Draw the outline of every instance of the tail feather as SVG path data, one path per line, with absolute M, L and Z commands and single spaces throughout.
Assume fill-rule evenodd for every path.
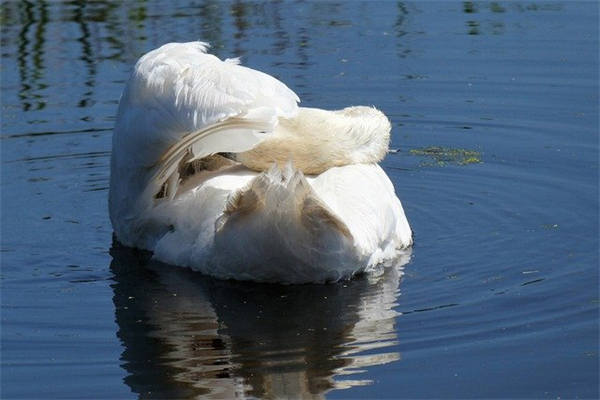
M 252 180 L 247 187 L 230 195 L 223 213 L 215 222 L 215 235 L 209 264 L 212 274 L 224 277 L 252 276 L 265 281 L 289 281 L 300 282 L 336 280 L 349 275 L 347 268 L 359 269 L 360 265 L 353 250 L 354 240 L 347 225 L 328 207 L 320 200 L 303 174 L 288 166 L 282 170 L 274 168 L 262 173 Z M 221 267 L 227 265 L 226 270 Z
M 228 198 L 224 213 L 217 221 L 215 227 L 216 232 L 221 231 L 227 222 L 233 218 L 240 220 L 247 216 L 261 212 L 272 215 L 283 215 L 300 221 L 302 226 L 308 231 L 314 233 L 320 230 L 325 226 L 349 238 L 351 237 L 350 230 L 342 220 L 325 204 L 319 199 L 301 171 L 294 170 L 293 166 L 290 162 L 282 170 L 275 165 L 267 172 L 263 172 L 258 176 L 245 188 L 232 193 Z

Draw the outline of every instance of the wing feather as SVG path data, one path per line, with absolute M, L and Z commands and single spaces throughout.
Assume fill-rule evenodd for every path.
M 278 118 L 297 115 L 299 98 L 284 84 L 272 76 L 240 65 L 239 59 L 229 59 L 222 61 L 214 55 L 206 54 L 209 44 L 201 42 L 185 43 L 170 43 L 148 53 L 137 62 L 120 102 L 113 140 L 113 154 L 122 169 L 151 168 L 150 179 L 146 179 L 146 185 L 151 182 L 160 186 L 165 180 L 176 181 L 171 174 L 176 172 L 178 163 L 191 151 L 194 159 L 221 152 L 240 152 L 249 150 L 259 144 L 276 127 Z
M 131 100 L 146 101 L 152 105 L 170 110 L 173 116 L 178 118 L 178 125 L 184 124 L 187 132 L 199 130 L 204 127 L 255 107 L 271 107 L 281 116 L 291 116 L 296 114 L 299 100 L 295 93 L 281 82 L 267 74 L 240 65 L 232 60 L 222 61 L 213 55 L 206 54 L 207 44 L 199 41 L 189 43 L 169 43 L 143 56 L 136 64 L 132 88 L 137 97 Z

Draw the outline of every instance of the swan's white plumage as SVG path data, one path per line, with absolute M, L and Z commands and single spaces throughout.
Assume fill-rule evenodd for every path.
M 298 97 L 282 83 L 269 75 L 241 66 L 237 60 L 222 61 L 206 52 L 208 45 L 200 42 L 168 44 L 143 56 L 137 63 L 120 101 L 113 141 L 109 203 L 111 219 L 117 238 L 124 244 L 153 251 L 158 260 L 177 265 L 189 266 L 217 277 L 295 283 L 344 279 L 360 272 L 376 270 L 381 264 L 395 260 L 412 242 L 412 235 L 401 204 L 388 177 L 376 163 L 386 151 L 390 127 L 389 122 L 381 112 L 363 106 L 334 112 L 297 108 Z M 208 157 L 221 152 L 237 153 L 243 165 L 218 156 Z M 185 171 L 192 165 L 192 174 Z
M 208 44 L 200 42 L 167 44 L 142 56 L 137 63 L 120 101 L 113 139 L 111 162 L 110 212 L 113 225 L 123 244 L 148 249 L 146 234 L 139 234 L 147 220 L 144 216 L 152 206 L 152 198 L 166 180 L 170 180 L 172 188 L 177 185 L 178 175 L 173 169 L 185 155 L 181 151 L 172 153 L 170 167 L 163 171 L 156 171 L 162 166 L 158 163 L 165 151 L 186 138 L 196 158 L 224 151 L 237 152 L 249 150 L 265 139 L 264 131 L 272 131 L 279 117 L 293 117 L 297 112 L 298 97 L 282 83 L 269 75 L 238 65 L 236 60 L 222 61 L 206 52 Z M 211 127 L 222 122 L 225 129 L 211 131 Z

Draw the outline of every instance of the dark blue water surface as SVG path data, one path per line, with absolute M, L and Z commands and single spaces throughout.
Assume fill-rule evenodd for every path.
M 599 398 L 599 258 L 598 3 L 594 1 L 505 2 L 297 1 L 250 2 L 149 0 L 145 1 L 4 1 L 1 6 L 1 394 L 3 398 L 229 398 L 234 397 L 425 398 Z M 106 207 L 111 133 L 119 95 L 137 57 L 165 42 L 201 39 L 213 43 L 212 52 L 222 57 L 241 57 L 244 64 L 277 76 L 298 93 L 304 106 L 334 109 L 350 105 L 376 105 L 393 121 L 391 152 L 382 163 L 401 198 L 416 236 L 412 258 L 402 271 L 390 270 L 379 280 L 360 279 L 329 285 L 278 286 L 218 281 L 184 269 L 155 263 L 145 254 L 114 244 Z

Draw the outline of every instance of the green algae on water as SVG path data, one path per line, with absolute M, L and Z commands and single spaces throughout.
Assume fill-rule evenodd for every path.
M 482 163 L 481 153 L 473 150 L 434 146 L 430 146 L 423 148 L 410 150 L 410 154 L 417 156 L 428 157 L 433 159 L 433 163 L 424 163 L 425 165 L 429 165 L 433 164 L 441 166 L 448 164 L 463 165 L 478 163 Z

